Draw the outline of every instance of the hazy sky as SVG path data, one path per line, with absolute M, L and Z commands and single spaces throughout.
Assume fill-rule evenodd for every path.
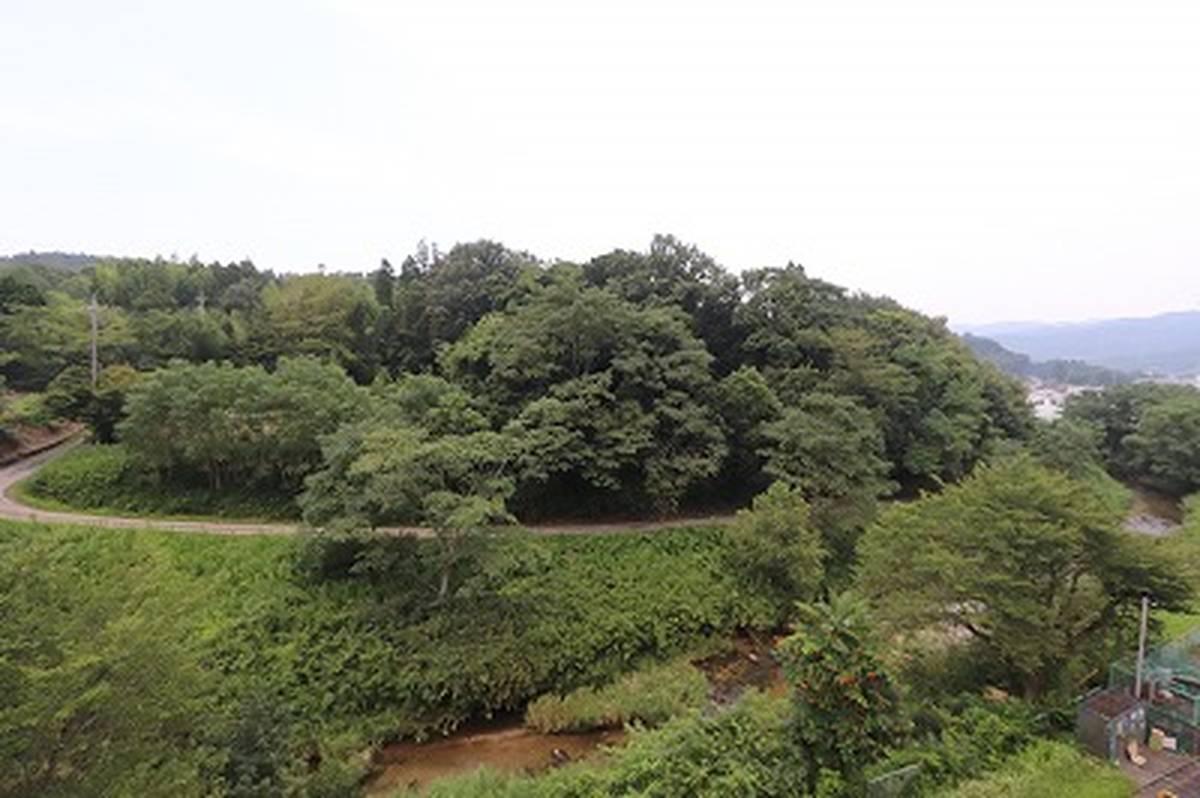
M 229 260 L 249 256 L 262 267 L 370 270 L 383 255 L 400 260 L 422 238 L 440 244 L 488 236 L 543 256 L 581 259 L 615 247 L 644 248 L 656 231 L 697 243 L 733 270 L 798 261 L 819 276 L 965 322 L 1034 318 L 1073 319 L 1200 307 L 1200 5 L 1196 0 L 844 0 L 798 1 L 518 0 L 279 0 L 263 1 L 0 0 L 0 253 L 43 249 Z

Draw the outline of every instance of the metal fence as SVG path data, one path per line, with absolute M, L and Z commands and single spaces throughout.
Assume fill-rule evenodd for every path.
M 1146 704 L 1148 724 L 1163 729 L 1169 735 L 1177 738 L 1180 749 L 1193 754 L 1200 753 L 1200 629 L 1174 640 L 1147 653 L 1143 675 L 1142 697 Z M 1135 675 L 1135 664 L 1131 659 L 1112 663 L 1109 670 L 1109 687 L 1133 690 Z

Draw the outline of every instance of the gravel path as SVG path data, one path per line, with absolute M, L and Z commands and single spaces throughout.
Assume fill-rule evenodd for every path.
M 123 529 L 145 529 L 225 535 L 291 535 L 301 531 L 300 525 L 284 523 L 251 523 L 218 521 L 191 521 L 98 515 L 76 512 L 43 510 L 23 505 L 9 493 L 12 486 L 31 475 L 47 462 L 69 450 L 78 441 L 72 441 L 0 468 L 0 518 L 27 522 L 71 524 Z M 559 535 L 608 534 L 650 531 L 690 526 L 705 526 L 728 523 L 733 515 L 718 515 L 660 521 L 532 525 L 524 528 L 536 534 Z M 427 527 L 391 527 L 379 531 L 395 534 L 411 534 L 424 537 L 433 534 Z

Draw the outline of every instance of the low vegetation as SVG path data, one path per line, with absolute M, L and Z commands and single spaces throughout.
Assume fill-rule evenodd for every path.
M 79 511 L 107 515 L 133 515 L 151 517 L 180 516 L 206 516 L 241 519 L 296 520 L 300 512 L 291 498 L 236 485 L 217 490 L 201 485 L 164 485 L 139 467 L 123 445 L 110 445 L 82 445 L 48 463 L 18 487 L 24 501 L 44 509 Z
M 1072 798 L 1127 798 L 1134 792 L 1134 785 L 1130 779 L 1115 768 L 1081 752 L 1071 745 L 1063 742 L 1039 741 L 997 770 L 984 777 L 964 783 L 955 788 L 937 794 L 938 798 L 1059 798 L 1067 788 Z
M 511 537 L 458 596 L 434 610 L 429 604 L 436 587 L 422 571 L 423 544 L 397 538 L 351 553 L 285 538 L 231 538 L 0 524 L 0 674 L 6 701 L 0 709 L 0 795 L 158 794 L 280 794 L 330 776 L 349 753 L 396 735 L 423 735 L 451 729 L 466 719 L 519 708 L 537 695 L 610 682 L 640 662 L 680 654 L 705 637 L 764 622 L 771 612 L 722 571 L 726 545 L 720 529 L 593 538 Z M 96 729 L 103 729 L 108 745 L 92 746 Z
M 562 696 L 552 694 L 539 697 L 528 706 L 525 715 L 525 724 L 534 730 L 545 733 L 569 732 L 618 727 L 634 722 L 646 725 L 658 725 L 672 717 L 702 708 L 708 702 L 709 686 L 705 675 L 684 658 L 669 663 L 652 665 L 626 674 L 610 684 L 597 687 L 583 687 Z

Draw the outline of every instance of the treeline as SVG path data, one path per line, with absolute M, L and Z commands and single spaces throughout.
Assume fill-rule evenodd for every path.
M 1141 383 L 1132 385 L 1112 387 L 1102 392 L 1089 392 L 1071 397 L 1064 410 L 1063 429 L 1071 431 L 1073 443 L 1064 442 L 1064 447 L 1080 453 L 1093 452 L 1099 457 L 1109 472 L 1124 480 L 1141 482 L 1174 496 L 1183 496 L 1200 490 L 1200 390 L 1188 385 Z
M 277 275 L 241 264 L 130 260 L 105 261 L 72 273 L 11 265 L 3 278 L 3 373 L 14 388 L 49 391 L 101 428 L 101 438 L 118 436 L 114 412 L 131 418 L 121 429 L 131 452 L 164 479 L 253 480 L 295 491 L 314 467 L 353 472 L 405 434 L 445 461 L 432 490 L 479 489 L 469 471 L 501 474 L 486 491 L 524 515 L 668 511 L 706 501 L 742 503 L 779 477 L 805 486 L 810 498 L 861 504 L 901 486 L 932 485 L 964 476 L 998 439 L 1026 434 L 1030 421 L 1019 386 L 977 360 L 943 325 L 884 298 L 849 293 L 792 265 L 731 274 L 696 248 L 659 236 L 646 252 L 615 251 L 582 263 L 546 262 L 491 242 L 462 243 L 444 254 L 422 248 L 395 269 L 386 261 L 371 275 Z M 101 363 L 153 374 L 134 385 L 127 371 L 107 372 L 99 392 L 131 391 L 128 407 L 85 395 L 89 331 L 87 302 L 94 293 L 98 302 Z M 267 396 L 272 373 L 297 356 L 311 356 L 344 370 L 361 390 L 314 365 L 294 366 L 280 391 L 296 395 L 291 411 Z M 327 389 L 346 398 L 328 412 L 299 405 Z M 411 508 L 379 507 L 365 513 L 374 521 L 412 518 Z M 321 436 L 340 430 L 320 459 L 314 454 Z M 190 371 L 174 362 L 224 364 Z M 283 452 L 267 439 L 293 437 Z M 459 455 L 468 450 L 477 461 L 467 468 Z

